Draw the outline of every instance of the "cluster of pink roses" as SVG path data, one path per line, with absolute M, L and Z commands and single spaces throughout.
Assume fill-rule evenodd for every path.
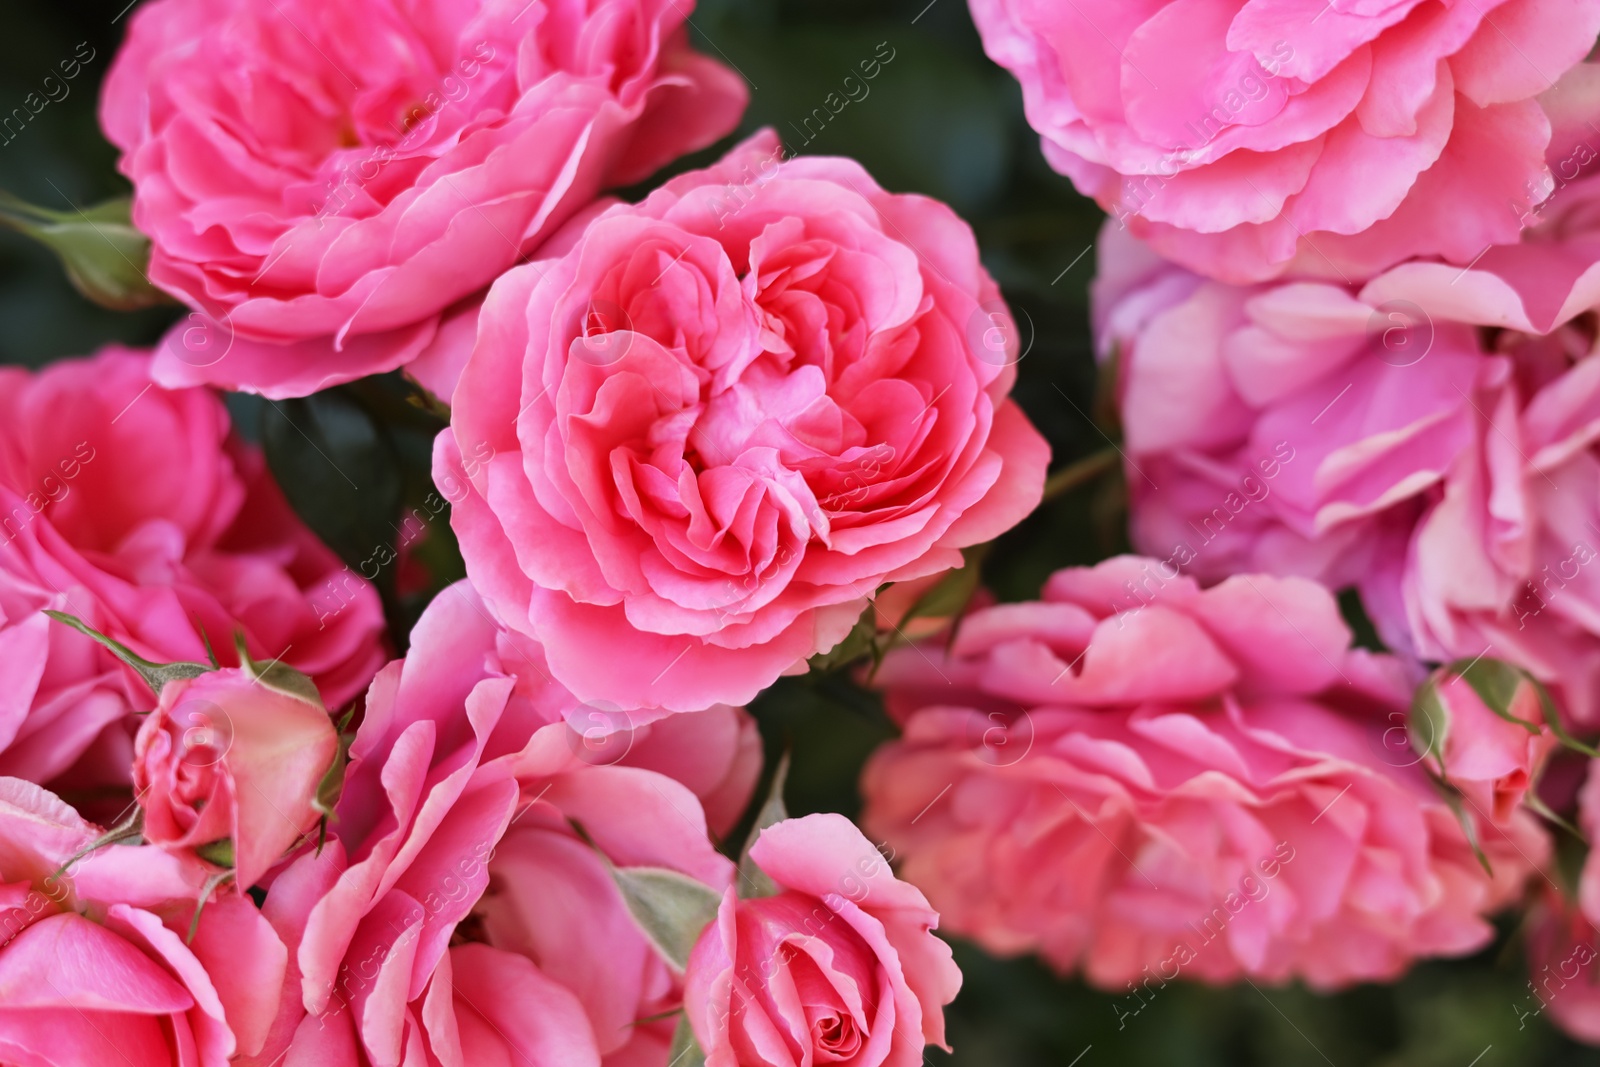
M 653 1067 L 916 1067 L 962 983 L 939 923 L 997 953 L 1032 952 L 1107 989 L 1149 994 L 1174 979 L 1304 981 L 1320 989 L 1394 978 L 1418 958 L 1473 953 L 1538 880 L 1533 958 L 1563 984 L 1539 1002 L 1575 1034 L 1600 1041 L 1591 936 L 1600 923 L 1600 860 L 1567 895 L 1553 876 L 1542 770 L 1600 715 L 1600 364 L 1600 181 L 1588 172 L 1600 118 L 1600 0 L 1235 0 L 1117 5 L 971 0 L 989 52 L 1018 75 L 1049 160 L 1109 209 L 1095 294 L 1100 350 L 1118 388 L 1137 556 L 1055 573 L 1032 603 L 948 596 L 946 580 L 1041 503 L 1050 449 L 1009 395 L 1018 373 L 1009 313 L 965 223 L 939 202 L 887 192 L 850 159 L 790 156 L 767 130 L 630 204 L 604 195 L 732 132 L 747 100 L 740 77 L 690 46 L 685 6 L 673 0 L 150 0 L 133 15 L 101 104 L 151 250 L 148 278 L 192 311 L 152 354 L 119 349 L 0 380 L 0 1062 L 161 1065 Z M 441 591 L 388 664 L 380 597 L 299 522 L 213 388 L 287 398 L 400 369 L 450 413 L 431 460 L 469 576 Z M 867 765 L 863 824 L 899 858 L 902 876 L 849 820 L 762 807 L 743 855 L 726 848 L 762 778 L 762 739 L 741 704 L 875 628 L 900 638 L 872 676 L 902 733 Z M 1352 588 L 1390 651 L 1357 648 L 1335 592 Z M 1582 793 L 1580 823 L 1600 833 L 1600 769 Z
M 890 843 L 951 929 L 999 953 L 1031 952 L 1129 998 L 1129 1013 L 1171 980 L 1301 979 L 1319 988 L 1394 978 L 1417 957 L 1472 953 L 1494 936 L 1484 916 L 1533 895 L 1529 1015 L 1544 1010 L 1575 1036 L 1600 1042 L 1594 932 L 1600 925 L 1600 867 L 1591 859 L 1578 886 L 1563 885 L 1541 815 L 1576 805 L 1570 789 L 1540 787 L 1552 754 L 1600 730 L 1600 265 L 1600 66 L 1585 61 L 1600 30 L 1600 4 L 1180 0 L 1133 5 L 970 0 L 989 55 L 1016 74 L 1048 160 L 1108 210 L 1093 295 L 1099 358 L 1115 386 L 1136 556 L 1055 574 L 1036 603 L 992 605 L 970 613 L 950 638 L 891 653 L 874 677 L 904 735 L 874 756 L 863 780 L 868 831 Z M 1585 834 L 1600 833 L 1600 765 L 1577 806 Z M 1353 649 L 1348 611 L 1369 619 L 1389 652 Z

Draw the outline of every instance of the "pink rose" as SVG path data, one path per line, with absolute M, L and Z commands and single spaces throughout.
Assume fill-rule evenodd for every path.
M 1523 244 L 1489 249 L 1469 270 L 1432 260 L 1403 263 L 1358 288 L 1310 281 L 1236 289 L 1160 264 L 1124 235 L 1108 230 L 1100 247 L 1108 268 L 1096 295 L 1102 347 L 1117 352 L 1136 548 L 1207 581 L 1242 571 L 1302 574 L 1336 587 L 1355 587 L 1385 642 L 1398 652 L 1437 663 L 1486 655 L 1514 662 L 1557 690 L 1563 708 L 1581 723 L 1600 722 L 1600 534 L 1600 363 L 1592 358 L 1600 287 L 1600 183 L 1588 172 L 1553 192 Z M 1563 79 L 1562 98 L 1600 99 L 1600 67 L 1584 65 Z M 1551 159 L 1572 154 L 1567 126 L 1560 124 Z
M 226 890 L 208 901 L 196 922 L 196 902 L 204 890 L 205 868 L 156 848 L 115 846 L 83 854 L 100 833 L 54 796 L 20 779 L 0 778 L 0 1059 L 7 1063 L 82 1067 L 115 1063 L 138 1067 L 221 1067 L 261 1050 L 278 1004 L 287 958 L 285 947 L 250 898 Z
M 1512 1004 L 1521 1030 L 1548 1010 L 1551 1023 L 1580 1041 L 1600 1046 L 1600 963 L 1600 934 L 1587 916 L 1553 890 L 1545 890 L 1534 903 L 1526 920 L 1528 969 L 1527 992 Z
M 1550 851 L 1547 837 L 1527 812 L 1512 812 L 1504 827 L 1464 807 L 1494 872 L 1486 875 L 1461 824 L 1403 739 L 1411 687 L 1395 659 L 1356 649 L 1329 592 L 1306 580 L 1243 575 L 1207 590 L 1153 561 L 1124 557 L 1052 576 L 1039 602 L 995 605 L 965 618 L 948 653 L 938 645 L 892 652 L 877 676 L 905 736 L 874 755 L 863 778 L 866 830 L 898 851 L 902 876 L 925 890 L 948 928 L 1004 955 L 1037 950 L 1052 966 L 1119 993 L 1143 981 L 1147 992 L 1180 976 L 1212 982 L 1301 979 L 1318 988 L 1394 979 L 1415 958 L 1475 952 L 1494 936 L 1485 916 L 1516 899 L 1526 878 Z
M 1560 743 L 1545 723 L 1544 706 L 1536 685 L 1525 677 L 1517 684 L 1506 710 L 1510 720 L 1495 713 L 1464 678 L 1445 670 L 1436 675 L 1437 684 L 1433 691 L 1437 701 L 1428 708 L 1427 722 L 1416 723 L 1419 742 L 1429 746 L 1428 765 L 1464 795 L 1477 813 L 1502 824 L 1511 820 L 1526 794 L 1535 786 L 1547 760 Z M 1503 665 L 1493 664 L 1498 671 L 1510 670 Z
M 1538 96 L 1591 50 L 1600 27 L 1600 2 L 1529 0 L 1407 0 L 1367 5 L 1309 0 L 1177 0 L 1131 5 L 1105 0 L 1057 3 L 1034 0 L 970 0 L 988 54 L 1020 80 L 1030 123 L 1042 134 L 1045 156 L 1084 192 L 1166 255 L 1207 275 L 1243 283 L 1293 271 L 1358 280 L 1412 255 L 1438 255 L 1465 265 L 1490 244 L 1515 243 L 1525 215 L 1550 192 L 1544 154 L 1552 126 Z
M 313 677 L 334 708 L 354 699 L 383 660 L 381 607 L 374 589 L 348 572 L 295 517 L 270 477 L 260 454 L 232 437 L 224 404 L 207 389 L 167 391 L 151 383 L 148 356 L 113 347 L 90 359 L 61 361 L 40 372 L 0 368 L 0 771 L 51 782 L 77 765 L 75 786 L 127 784 L 132 755 L 131 713 L 149 711 L 157 702 L 144 683 L 88 638 L 46 618 L 42 609 L 62 610 L 155 662 L 206 661 L 206 641 L 231 664 L 234 633 L 242 632 L 251 654 L 264 662 L 278 658 Z
M 133 785 L 144 815 L 143 836 L 152 844 L 186 850 L 230 841 L 238 886 L 247 889 L 316 827 L 322 815 L 315 805 L 319 786 L 339 755 L 339 737 L 325 706 L 279 688 L 243 668 L 232 668 L 165 685 L 158 707 L 144 719 L 134 742 Z
M 179 327 L 158 358 L 157 376 L 167 386 L 208 382 L 284 398 L 400 366 L 443 338 L 457 302 L 484 287 L 607 185 L 629 185 L 688 151 L 708 145 L 735 127 L 748 95 L 738 75 L 687 46 L 688 0 L 479 0 L 475 3 L 288 0 L 160 0 L 136 11 L 102 92 L 101 121 L 135 187 L 134 221 L 153 240 L 150 279 L 201 312 Z
M 370 690 L 327 848 L 302 856 L 274 880 L 264 908 L 293 950 L 298 1003 L 278 1024 L 264 1057 L 288 1050 L 286 1065 L 396 1064 L 424 1050 L 448 1067 L 507 1059 L 537 1067 L 579 1067 L 666 1054 L 673 1023 L 654 1017 L 677 1008 L 682 986 L 633 920 L 605 865 L 668 867 L 720 890 L 732 884 L 733 866 L 713 849 L 696 794 L 676 780 L 628 762 L 652 759 L 690 768 L 720 796 L 733 776 L 725 746 L 707 745 L 707 755 L 652 750 L 653 726 L 606 749 L 564 721 L 582 708 L 544 675 L 536 644 L 500 631 L 471 587 L 461 582 L 436 597 L 416 626 L 409 656 L 383 669 Z M 713 709 L 713 722 L 733 710 Z
M 476 346 L 456 391 L 452 427 L 437 440 L 434 478 L 459 501 L 451 514 L 471 577 L 507 624 L 542 641 L 554 678 L 584 701 L 672 711 L 746 702 L 783 673 L 843 640 L 882 583 L 920 578 L 960 563 L 959 548 L 990 539 L 1019 521 L 1040 499 L 1049 449 L 1007 394 L 1015 378 L 1015 330 L 967 227 L 945 207 L 921 197 L 885 194 L 853 161 L 809 157 L 781 162 L 776 137 L 766 131 L 710 169 L 679 176 L 638 205 L 616 205 L 553 239 L 550 258 L 507 272 L 485 301 Z
M 944 1046 L 944 1006 L 954 1000 L 963 979 L 947 945 L 931 934 L 940 919 L 917 888 L 895 878 L 884 858 L 849 820 L 837 814 L 817 814 L 781 822 L 762 831 L 749 856 L 778 889 L 777 895 L 743 900 L 731 889 L 725 894 L 715 923 L 705 930 L 690 956 L 684 1008 L 710 1067 L 788 1067 L 793 1064 L 843 1062 L 866 1067 L 913 1067 L 923 1063 L 926 1044 Z

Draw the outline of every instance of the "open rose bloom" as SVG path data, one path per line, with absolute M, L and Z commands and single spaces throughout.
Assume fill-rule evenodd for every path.
M 1438 255 L 1465 265 L 1490 244 L 1515 242 L 1523 215 L 1551 190 L 1544 158 L 1552 127 L 1538 97 L 1591 50 L 1600 27 L 1600 1 L 1553 4 L 1540 0 L 1143 0 L 969 0 L 987 52 L 1020 80 L 1028 114 L 1051 164 L 1162 254 L 1210 276 L 1241 283 L 1290 271 L 1357 280 L 1411 255 Z
M 160 0 L 137 9 L 103 90 L 102 121 L 135 188 L 134 221 L 154 242 L 149 278 L 214 321 L 181 325 L 163 349 L 156 371 L 163 384 L 216 383 L 284 398 L 404 365 L 437 345 L 454 344 L 440 313 L 491 282 L 606 186 L 628 184 L 732 131 L 747 97 L 736 74 L 690 50 L 684 25 L 692 0 L 426 0 L 403 4 L 390 0 Z
M 924 890 L 948 928 L 1004 955 L 1036 950 L 1053 965 L 1114 991 L 1148 979 L 1305 981 L 1318 988 L 1393 979 L 1417 958 L 1470 954 L 1494 936 L 1486 917 L 1514 901 L 1550 844 L 1530 814 L 1515 810 L 1503 825 L 1463 805 L 1493 874 L 1485 873 L 1460 822 L 1408 747 L 1390 745 L 1389 731 L 1404 729 L 1411 687 L 1398 661 L 1353 648 L 1331 594 L 1306 580 L 1242 575 L 1205 591 L 1158 562 L 1125 557 L 1052 576 L 1038 602 L 987 607 L 965 618 L 948 654 L 934 646 L 893 651 L 877 677 L 905 736 L 874 755 L 863 781 L 866 830 L 898 851 L 903 876 Z
M 1440 662 L 1489 654 L 1521 665 L 1555 689 L 1565 711 L 1584 724 L 1600 719 L 1600 379 L 1597 323 L 1600 293 L 1600 184 L 1573 169 L 1575 180 L 1555 190 L 1523 244 L 1489 249 L 1469 270 L 1432 260 L 1405 263 L 1358 287 L 1306 282 L 1236 289 L 1158 262 L 1123 234 L 1107 231 L 1101 252 L 1110 265 L 1098 294 L 1103 346 L 1117 357 L 1136 547 L 1206 581 L 1245 569 L 1306 575 L 1334 587 L 1355 587 L 1388 646 L 1418 659 Z M 1563 81 L 1561 98 L 1580 114 L 1600 84 L 1587 64 Z M 1577 121 L 1557 128 L 1562 159 L 1594 134 Z
M 352 574 L 292 514 L 258 452 L 233 437 L 222 400 L 205 389 L 165 390 L 150 381 L 150 356 L 112 347 L 90 359 L 62 361 L 36 374 L 13 368 L 0 369 L 0 771 L 50 783 L 71 770 L 77 785 L 128 785 L 132 751 L 131 713 L 151 711 L 158 701 L 141 680 L 93 640 L 45 617 L 45 608 L 70 614 L 150 660 L 206 662 L 207 640 L 220 657 L 232 657 L 235 633 L 262 662 L 279 658 L 314 678 L 331 707 L 342 707 L 358 695 L 384 660 L 382 611 L 375 590 Z M 336 581 L 343 595 L 336 603 L 327 591 Z
M 959 565 L 961 548 L 993 538 L 1020 520 L 1040 499 L 1049 448 L 1008 395 L 1021 353 L 996 286 L 980 265 L 971 231 L 946 207 L 921 197 L 888 195 L 854 162 L 833 157 L 779 161 L 776 137 L 763 132 L 708 170 L 678 176 L 637 205 L 616 205 L 557 236 L 546 259 L 507 272 L 485 300 L 475 349 L 456 389 L 451 428 L 438 438 L 434 477 L 446 491 L 464 490 L 451 516 L 472 579 L 506 624 L 542 642 L 554 677 L 584 700 L 673 711 L 746 701 L 783 674 L 842 641 L 883 583 L 916 579 Z
M 42 788 L 16 778 L 0 778 L 0 1056 L 7 1064 L 77 1067 L 116 1063 L 134 1067 L 220 1067 L 249 1060 L 263 1049 L 280 999 L 289 954 L 269 922 L 247 896 L 226 890 L 211 897 L 196 919 L 197 901 L 208 893 L 204 866 L 155 848 L 115 846 L 85 855 L 100 831 Z
M 923 1062 L 925 1045 L 944 1046 L 944 1005 L 953 1000 L 962 982 L 948 946 L 931 934 L 939 919 L 919 889 L 895 878 L 886 861 L 852 823 L 837 814 L 816 814 L 766 827 L 750 850 L 750 859 L 773 884 L 775 895 L 743 900 L 730 887 L 715 918 L 696 944 L 689 961 L 684 1009 L 706 1055 L 706 1067 L 785 1067 L 792 1064 L 841 1062 L 867 1067 L 910 1067 Z

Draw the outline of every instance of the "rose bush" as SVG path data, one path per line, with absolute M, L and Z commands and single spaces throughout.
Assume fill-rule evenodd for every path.
M 1052 576 L 1040 601 L 983 608 L 964 620 L 947 654 L 936 647 L 896 649 L 878 674 L 890 711 L 906 732 L 872 757 L 863 780 L 865 829 L 897 851 L 905 878 L 922 888 L 948 928 L 1004 955 L 1036 950 L 1055 967 L 1117 992 L 1138 981 L 1300 979 L 1320 989 L 1395 978 L 1418 957 L 1471 954 L 1494 936 L 1486 916 L 1514 901 L 1549 851 L 1548 837 L 1527 812 L 1514 811 L 1504 824 L 1462 805 L 1493 874 L 1485 872 L 1463 827 L 1407 745 L 1392 745 L 1391 730 L 1403 737 L 1411 685 L 1397 660 L 1354 648 L 1331 594 L 1307 580 L 1242 575 L 1205 590 L 1157 562 L 1126 557 Z
M 1052 165 L 1164 255 L 1208 275 L 1234 282 L 1256 281 L 1288 271 L 1357 281 L 1412 255 L 1438 255 L 1465 265 L 1490 244 L 1515 243 L 1525 215 L 1549 194 L 1553 183 L 1544 158 L 1552 126 L 1539 97 L 1591 50 L 1600 27 L 1600 3 L 1586 0 L 1557 4 L 1536 0 L 1402 0 L 1366 5 L 1329 0 L 1176 0 L 1138 4 L 970 0 L 989 55 L 1019 78 L 1029 118 Z
M 77 784 L 128 784 L 132 753 L 131 713 L 154 709 L 157 699 L 138 677 L 90 639 L 45 617 L 45 608 L 68 613 L 154 662 L 207 661 L 207 643 L 229 664 L 237 630 L 255 658 L 282 660 L 314 678 L 331 706 L 340 707 L 360 693 L 384 659 L 382 610 L 373 587 L 348 572 L 291 512 L 257 451 L 234 438 L 221 399 L 205 389 L 168 391 L 152 383 L 147 354 L 112 347 L 90 359 L 62 361 L 39 373 L 0 368 L 0 769 L 48 783 L 76 767 Z M 344 609 L 325 611 L 326 590 L 337 581 Z
M 462 496 L 451 515 L 471 577 L 506 624 L 542 642 L 554 677 L 583 700 L 670 711 L 747 701 L 782 674 L 843 640 L 882 583 L 916 579 L 960 564 L 959 549 L 994 537 L 1020 520 L 1040 499 L 1049 448 L 1008 396 L 1020 351 L 997 287 L 979 265 L 971 231 L 945 207 L 920 197 L 887 195 L 856 163 L 831 157 L 779 161 L 776 137 L 759 133 L 714 167 L 675 178 L 638 205 L 617 205 L 574 224 L 547 247 L 550 258 L 509 271 L 492 289 L 435 458 L 435 481 Z
M 137 10 L 102 91 L 101 122 L 135 188 L 133 220 L 153 241 L 149 278 L 212 320 L 184 323 L 158 356 L 157 377 L 168 386 L 208 382 L 284 398 L 402 366 L 445 337 L 455 303 L 483 288 L 606 185 L 636 182 L 671 160 L 732 131 L 748 95 L 737 75 L 687 46 L 687 0 L 482 0 L 466 4 L 372 0 L 334 4 L 305 0 L 160 0 Z

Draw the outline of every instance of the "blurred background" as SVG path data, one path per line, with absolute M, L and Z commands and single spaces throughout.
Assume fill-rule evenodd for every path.
M 964 0 L 701 0 L 691 19 L 701 47 L 741 70 L 754 91 L 741 135 L 771 125 L 794 151 L 854 156 L 891 191 L 923 193 L 949 203 L 973 225 L 986 262 L 1015 313 L 1024 351 L 1015 396 L 1054 446 L 1054 470 L 1110 447 L 1087 320 L 1099 210 L 1044 164 L 1013 80 L 984 57 Z M 1026 959 L 998 960 L 957 942 L 966 983 L 949 1016 L 954 1055 L 929 1051 L 932 1067 L 1144 1067 L 1483 1067 L 1600 1064 L 1600 1051 L 1570 1043 L 1534 1014 L 1516 928 L 1507 924 L 1496 944 L 1474 959 L 1425 964 L 1394 986 L 1364 986 L 1326 997 L 1297 986 L 1212 988 L 1176 982 L 1143 1001 L 1096 992 Z M 384 537 L 394 541 L 402 509 L 427 491 L 426 448 L 438 422 L 403 403 L 397 383 L 376 380 L 283 405 L 229 398 L 240 432 L 263 443 L 279 480 L 306 521 L 354 564 Z M 93 54 L 64 95 L 0 136 L 0 188 L 42 207 L 71 212 L 128 192 L 96 123 L 97 93 L 132 8 L 125 0 L 35 0 L 11 4 L 0 44 L 0 117 L 18 109 L 62 59 Z M 787 798 L 793 814 L 825 810 L 857 815 L 856 779 L 867 754 L 893 731 L 875 698 L 837 674 L 783 680 L 755 705 L 772 756 L 793 754 Z M 50 251 L 0 229 L 0 363 L 36 365 L 111 343 L 152 344 L 178 315 L 176 306 L 119 315 L 78 296 Z M 985 564 L 984 582 L 1003 600 L 1031 597 L 1052 569 L 1095 561 L 1125 549 L 1120 479 L 1110 477 L 1062 495 L 1002 539 Z M 459 561 L 438 523 L 415 555 L 423 566 L 384 591 L 393 625 L 402 632 L 436 587 L 460 574 Z M 871 58 L 881 71 L 835 114 L 825 103 L 848 99 L 842 80 Z M 323 459 L 363 473 L 357 502 Z M 686 170 L 715 158 L 726 144 L 676 165 Z

